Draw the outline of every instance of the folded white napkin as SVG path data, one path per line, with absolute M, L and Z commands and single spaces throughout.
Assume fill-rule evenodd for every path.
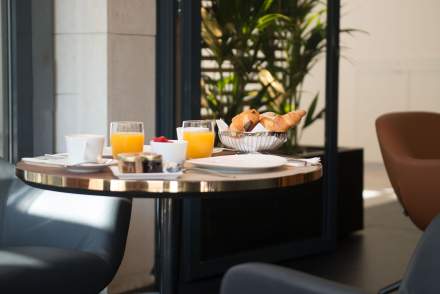
M 68 164 L 68 157 L 67 153 L 62 153 L 58 154 L 47 154 L 42 156 L 34 157 L 30 157 L 22 158 L 22 161 L 29 164 L 45 165 L 58 166 L 64 166 Z
M 224 120 L 221 119 L 217 119 L 216 122 L 217 126 L 220 132 L 221 131 L 227 131 L 229 127 Z

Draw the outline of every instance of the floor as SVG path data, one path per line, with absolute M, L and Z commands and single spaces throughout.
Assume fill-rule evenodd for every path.
M 360 288 L 369 293 L 376 293 L 382 287 L 400 279 L 403 274 L 412 252 L 421 234 L 419 230 L 402 214 L 402 210 L 391 188 L 383 166 L 375 164 L 366 164 L 365 168 L 364 191 L 365 223 L 365 229 L 339 242 L 338 248 L 335 253 L 305 258 L 284 264 L 290 267 L 322 277 Z M 129 293 L 144 293 L 146 289 Z
M 365 229 L 340 242 L 337 252 L 328 255 L 311 257 L 289 263 L 289 266 L 309 273 L 363 289 L 369 293 L 376 293 L 380 288 L 401 278 L 411 255 L 421 234 L 419 230 L 402 214 L 402 210 L 388 182 L 385 171 L 381 165 L 370 165 L 366 165 L 364 187 Z

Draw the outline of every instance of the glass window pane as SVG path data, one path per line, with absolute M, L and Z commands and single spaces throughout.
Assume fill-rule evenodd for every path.
M 229 124 L 234 116 L 247 109 L 255 109 L 260 113 L 270 112 L 289 117 L 289 129 L 285 126 L 268 130 L 283 132 L 287 130 L 288 140 L 283 148 L 290 152 L 308 152 L 315 149 L 310 146 L 324 146 L 324 108 L 325 64 L 324 60 L 326 23 L 325 16 L 326 2 L 316 1 L 300 3 L 278 0 L 266 5 L 266 1 L 239 1 L 232 10 L 228 2 L 209 0 L 202 0 L 201 5 L 201 36 L 202 40 L 201 83 L 201 116 L 205 118 L 222 118 Z M 299 122 L 296 127 L 292 127 L 291 118 L 297 114 L 305 115 L 298 110 L 306 110 L 309 114 Z

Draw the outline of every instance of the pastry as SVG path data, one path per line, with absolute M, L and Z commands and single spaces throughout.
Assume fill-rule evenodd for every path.
M 299 123 L 301 119 L 306 113 L 304 110 L 296 110 L 298 111 L 293 111 L 283 115 L 276 115 L 275 113 L 271 112 L 264 113 L 260 115 L 260 122 L 268 131 L 277 132 L 286 132 L 290 128 L 294 126 Z
M 247 132 L 252 130 L 258 123 L 260 119 L 260 116 L 258 112 L 254 109 L 250 109 L 242 112 L 234 117 L 230 125 L 230 131 L 235 132 Z
M 125 173 L 162 173 L 162 156 L 158 154 L 154 153 L 145 152 L 143 153 L 122 153 L 118 154 L 118 163 L 120 172 Z

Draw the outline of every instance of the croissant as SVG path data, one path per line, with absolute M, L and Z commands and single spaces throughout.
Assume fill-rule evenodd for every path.
M 299 123 L 301 119 L 306 113 L 304 110 L 296 110 L 298 111 L 293 111 L 283 115 L 276 115 L 275 113 L 271 112 L 264 113 L 260 115 L 260 122 L 268 131 L 277 132 L 286 132 L 290 128 L 294 126 Z
M 241 132 L 250 131 L 258 124 L 260 117 L 259 113 L 255 109 L 251 109 L 242 112 L 234 117 L 233 118 L 229 128 L 230 128 L 230 131 L 235 132 Z

